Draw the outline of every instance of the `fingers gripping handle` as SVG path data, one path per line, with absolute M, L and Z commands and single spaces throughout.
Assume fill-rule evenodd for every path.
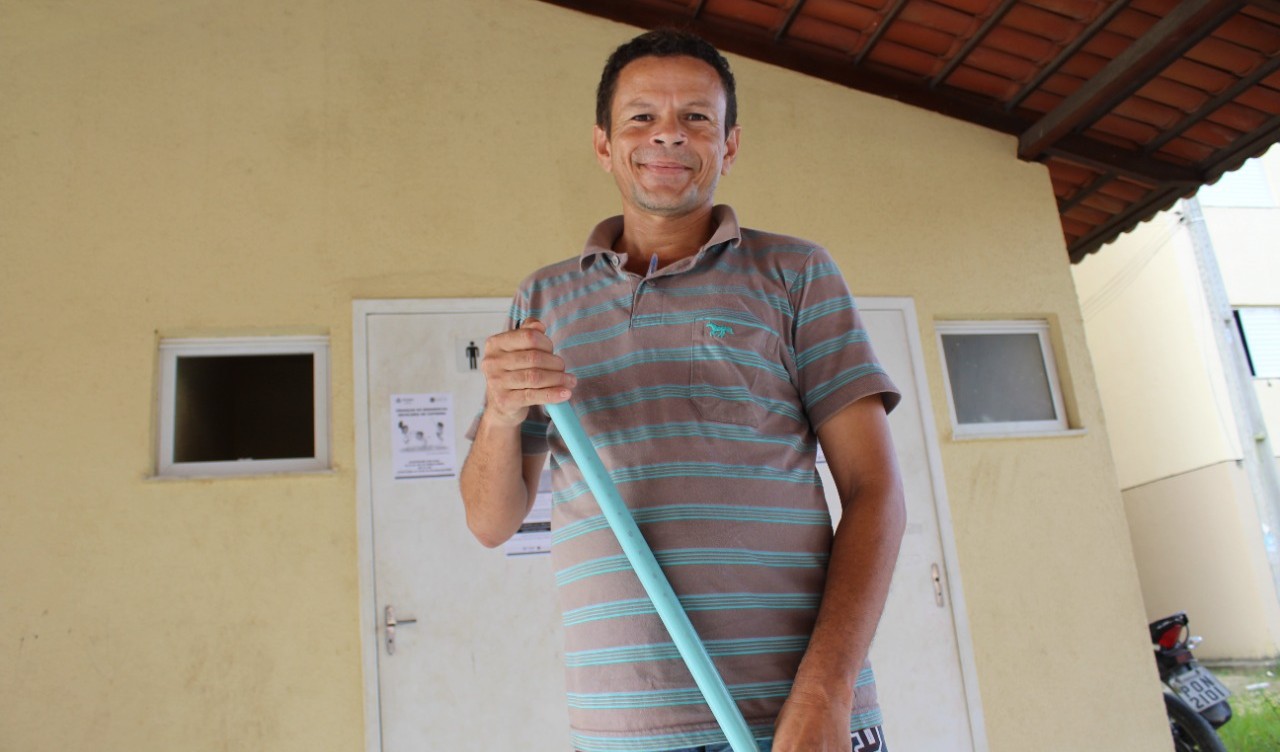
M 567 402 L 544 406 L 556 425 L 631 565 L 649 596 L 719 725 L 724 732 L 734 752 L 757 752 L 758 748 L 747 724 L 635 522 L 584 430 L 573 407 Z

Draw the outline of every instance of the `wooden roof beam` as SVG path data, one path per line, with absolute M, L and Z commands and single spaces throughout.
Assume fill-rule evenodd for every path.
M 1103 172 L 1113 172 L 1117 175 L 1148 186 L 1164 184 L 1194 185 L 1204 182 L 1204 173 L 1197 169 L 1181 166 L 1155 158 L 1081 136 L 1068 136 L 1048 147 L 1044 153 Z
M 854 60 L 854 66 L 861 65 L 866 57 L 903 10 L 909 0 L 896 0 L 882 16 L 877 27 L 859 51 Z
M 1128 6 L 1130 0 L 1117 0 L 1104 11 L 1052 60 L 1009 101 L 1005 105 L 1005 111 L 1011 111 L 1036 90 L 1068 60 L 1073 56 L 1113 19 L 1117 14 Z
M 1045 152 L 1050 145 L 1071 133 L 1091 124 L 1161 72 L 1171 62 L 1212 32 L 1243 5 L 1243 0 L 1182 0 L 1172 11 L 1080 88 L 1020 135 L 1019 157 L 1032 161 Z
M 774 37 L 776 41 L 780 41 L 785 37 L 794 21 L 801 11 L 807 0 L 795 0 L 783 21 L 775 33 Z

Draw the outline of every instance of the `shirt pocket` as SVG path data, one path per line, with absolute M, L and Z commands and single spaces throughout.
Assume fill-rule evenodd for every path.
M 696 411 L 701 418 L 708 421 L 747 425 L 759 425 L 765 417 L 764 397 L 771 392 L 771 381 L 788 378 L 781 362 L 780 340 L 767 329 L 714 319 L 695 321 L 691 331 L 690 376 L 690 396 Z

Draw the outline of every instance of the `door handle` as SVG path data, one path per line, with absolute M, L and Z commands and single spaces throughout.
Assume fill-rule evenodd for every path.
M 388 655 L 394 655 L 395 651 L 395 639 L 396 629 L 398 625 L 416 623 L 417 619 L 414 617 L 403 617 L 397 618 L 393 605 L 387 605 L 384 612 L 385 618 L 386 646 Z
M 943 587 L 940 567 L 937 563 L 933 563 L 931 569 L 931 573 L 936 605 L 939 607 L 944 607 Z

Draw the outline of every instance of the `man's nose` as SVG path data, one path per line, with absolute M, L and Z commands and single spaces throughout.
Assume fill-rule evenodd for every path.
M 669 146 L 681 145 L 687 141 L 687 134 L 685 133 L 679 118 L 673 116 L 660 118 L 652 134 L 651 139 L 654 144 Z

